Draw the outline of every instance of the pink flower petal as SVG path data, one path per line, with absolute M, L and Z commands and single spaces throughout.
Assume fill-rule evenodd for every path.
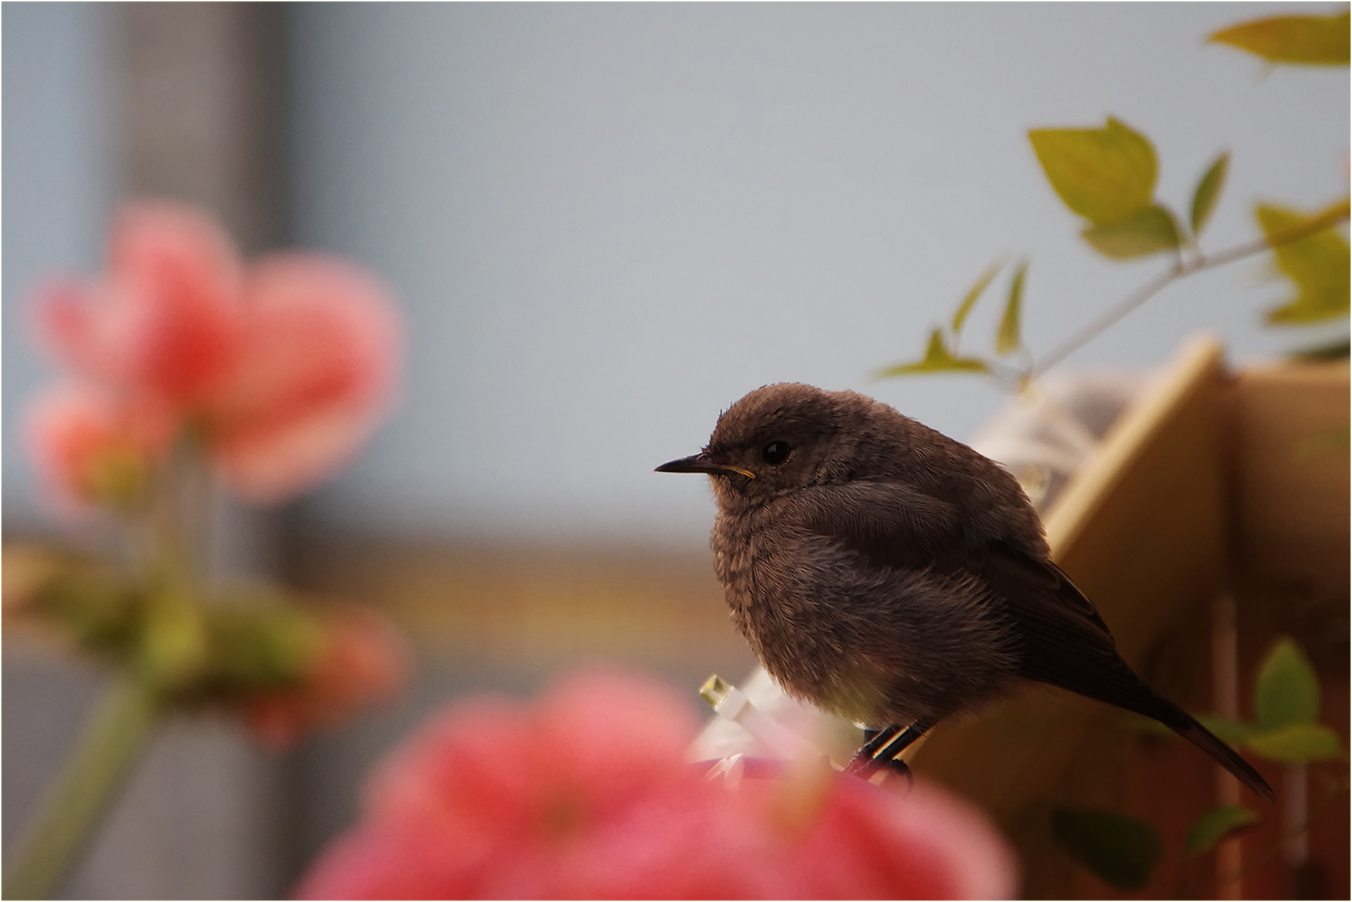
M 964 801 L 932 785 L 918 781 L 912 790 L 890 791 L 859 780 L 840 779 L 801 846 L 796 860 L 803 884 L 825 897 L 896 898 L 900 886 L 912 898 L 995 898 L 1008 895 L 1017 884 L 1017 864 L 1007 845 L 986 819 Z
M 276 748 L 289 748 L 309 732 L 341 722 L 358 709 L 392 697 L 405 682 L 408 668 L 406 652 L 395 628 L 372 609 L 345 606 L 327 614 L 322 622 L 318 645 L 300 686 L 251 694 L 242 701 L 244 720 L 257 739 Z
M 253 500 L 274 502 L 327 476 L 351 456 L 389 405 L 397 380 L 401 338 L 398 316 L 386 290 L 364 270 L 333 258 L 303 254 L 281 254 L 260 262 L 247 277 L 244 326 L 238 365 L 210 399 L 206 418 L 225 476 L 240 493 Z
M 71 513 L 85 505 L 128 502 L 127 492 L 135 492 L 148 476 L 149 468 L 166 455 L 173 434 L 169 418 L 149 404 L 130 402 L 100 388 L 80 383 L 63 383 L 33 398 L 27 409 L 24 427 L 26 444 L 39 476 L 52 492 L 58 505 Z
M 228 236 L 207 216 L 189 207 L 163 202 L 145 202 L 126 207 L 115 220 L 110 241 L 108 273 L 92 284 L 56 283 L 38 295 L 38 331 L 56 356 L 79 373 L 128 394 L 141 395 L 186 410 L 226 373 L 238 352 L 240 263 Z

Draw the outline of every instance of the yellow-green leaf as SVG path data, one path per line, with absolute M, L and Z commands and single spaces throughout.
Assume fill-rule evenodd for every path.
M 1156 153 L 1149 139 L 1110 116 L 1103 128 L 1077 129 L 1034 129 L 1029 131 L 1029 137 L 1039 161 L 1054 189 L 1071 210 L 1095 224 L 1107 224 L 1120 221 L 1151 205 L 1158 171 Z
M 1172 214 L 1164 206 L 1154 205 L 1138 212 L 1120 222 L 1090 226 L 1081 233 L 1083 238 L 1100 253 L 1112 259 L 1128 259 L 1176 249 L 1180 242 L 1179 232 Z
M 1203 726 L 1223 741 L 1231 745 L 1241 742 L 1255 732 L 1255 727 L 1247 723 L 1217 715 L 1200 715 L 1197 719 Z
M 1266 656 L 1260 668 L 1255 688 L 1255 717 L 1258 724 L 1265 732 L 1296 723 L 1313 723 L 1317 720 L 1320 706 L 1320 691 L 1317 677 L 1308 659 L 1295 641 L 1289 637 L 1283 637 L 1276 642 Z
M 952 330 L 955 334 L 960 332 L 967 316 L 977 301 L 1003 266 L 1005 261 L 1001 259 L 990 264 L 967 293 L 954 314 L 952 325 Z
M 1341 338 L 1298 349 L 1289 354 L 1299 360 L 1317 361 L 1345 360 L 1352 356 L 1352 342 L 1347 338 Z
M 1158 836 L 1150 826 L 1139 820 L 1115 813 L 1099 810 L 1058 808 L 1052 810 L 1052 832 L 1055 839 L 1075 858 L 1106 882 L 1121 889 L 1136 890 L 1146 885 L 1161 853 L 1161 844 Z
M 1288 764 L 1300 764 L 1341 758 L 1343 753 L 1340 738 L 1334 730 L 1319 723 L 1291 723 L 1283 727 L 1250 736 L 1244 743 L 1246 747 L 1262 757 Z
M 1340 451 L 1347 451 L 1352 445 L 1352 427 L 1346 425 L 1318 432 L 1300 443 L 1297 449 L 1297 456 L 1303 458 L 1322 455 Z
M 1330 227 L 1293 242 L 1280 244 L 1272 249 L 1279 272 L 1293 283 L 1296 293 L 1282 304 L 1266 311 L 1266 321 L 1271 324 L 1303 324 L 1347 315 L 1352 307 L 1352 287 L 1349 273 L 1352 261 L 1348 240 L 1334 228 Z M 1255 211 L 1260 227 L 1271 241 L 1321 214 L 1307 214 L 1270 204 L 1259 204 Z
M 1186 850 L 1189 855 L 1198 855 L 1211 849 L 1223 839 L 1243 828 L 1254 825 L 1261 820 L 1258 814 L 1252 810 L 1240 805 L 1228 805 L 1213 809 L 1196 822 L 1190 831 L 1186 841 Z
M 1218 156 L 1200 180 L 1194 192 L 1191 208 L 1190 222 L 1193 235 L 1199 234 L 1207 222 L 1215 207 L 1228 172 L 1229 152 L 1224 152 Z
M 983 360 L 956 356 L 945 346 L 941 330 L 936 328 L 931 332 L 924 357 L 919 361 L 891 366 L 876 372 L 876 379 L 902 375 L 949 372 L 986 372 L 990 369 Z
M 1174 738 L 1178 735 L 1158 721 L 1140 714 L 1125 712 L 1118 714 L 1121 727 L 1125 730 L 1142 735 L 1164 738 Z
M 1349 13 L 1345 11 L 1330 15 L 1296 15 L 1278 16 L 1249 21 L 1216 32 L 1209 36 L 1209 40 L 1234 46 L 1274 63 L 1314 65 L 1349 65 Z
M 997 354 L 1006 354 L 1018 349 L 1021 345 L 1021 306 L 1028 261 L 1021 262 L 1015 272 L 1011 282 L 1007 303 L 999 325 L 996 341 Z

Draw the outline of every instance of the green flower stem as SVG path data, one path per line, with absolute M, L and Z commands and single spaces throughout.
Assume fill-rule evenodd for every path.
M 148 741 L 160 709 L 160 693 L 146 679 L 133 675 L 121 675 L 97 706 L 80 739 L 48 793 L 3 875 L 3 898 L 36 899 L 50 897 L 67 874 Z

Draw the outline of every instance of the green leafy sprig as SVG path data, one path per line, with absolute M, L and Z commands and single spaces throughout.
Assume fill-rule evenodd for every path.
M 1220 152 L 1205 169 L 1192 190 L 1186 219 L 1157 197 L 1158 155 L 1149 137 L 1111 115 L 1102 127 L 1036 128 L 1028 132 L 1029 141 L 1048 182 L 1069 210 L 1083 221 L 1079 235 L 1097 254 L 1117 262 L 1169 254 L 1169 266 L 1049 351 L 1035 357 L 1023 343 L 1021 325 L 1028 259 L 1015 263 L 991 355 L 961 354 L 959 347 L 967 317 L 1007 263 L 999 261 L 986 268 L 960 302 L 948 328 L 936 327 L 930 332 L 922 358 L 879 369 L 877 377 L 960 372 L 983 374 L 1016 389 L 1060 362 L 1179 279 L 1271 251 L 1277 274 L 1291 283 L 1295 292 L 1264 312 L 1264 323 L 1273 326 L 1302 326 L 1318 324 L 1349 315 L 1349 243 L 1336 227 L 1349 219 L 1349 198 L 1343 197 L 1314 212 L 1301 212 L 1268 202 L 1255 205 L 1260 239 L 1214 252 L 1204 252 L 1199 241 L 1220 200 L 1229 170 L 1230 152 Z M 1329 16 L 1280 16 L 1243 23 L 1214 33 L 1209 40 L 1248 51 L 1271 63 L 1307 65 L 1348 65 L 1349 14 L 1345 12 Z M 1304 356 L 1346 356 L 1346 340 L 1300 353 Z

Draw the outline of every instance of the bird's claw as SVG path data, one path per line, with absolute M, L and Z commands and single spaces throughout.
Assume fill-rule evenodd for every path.
M 906 762 L 898 756 L 889 758 L 879 754 L 875 756 L 868 754 L 867 750 L 861 749 L 844 769 L 845 773 L 868 781 L 879 771 L 885 768 L 892 773 L 906 778 L 908 785 L 908 790 L 914 786 L 914 778 L 912 770 Z

